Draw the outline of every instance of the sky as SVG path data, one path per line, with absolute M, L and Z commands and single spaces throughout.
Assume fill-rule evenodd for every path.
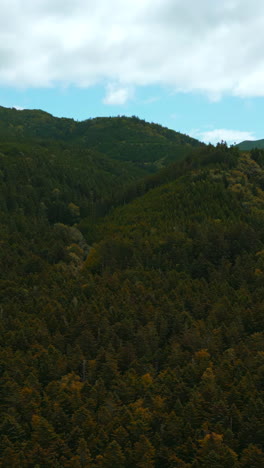
M 20 109 L 42 109 L 58 117 L 69 117 L 79 120 L 100 116 L 134 115 L 151 122 L 155 122 L 213 144 L 223 140 L 230 144 L 247 139 L 251 140 L 264 138 L 263 118 L 264 96 L 264 0 L 35 0 L 0 0 L 0 105 Z

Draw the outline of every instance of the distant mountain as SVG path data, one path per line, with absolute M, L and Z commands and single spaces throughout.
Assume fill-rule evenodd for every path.
M 192 151 L 204 147 L 199 141 L 156 124 L 151 124 L 134 117 L 95 118 L 80 122 L 64 118 L 57 118 L 40 110 L 19 110 L 0 107 L 0 179 L 3 183 L 0 195 L 0 213 L 3 220 L 12 213 L 12 220 L 19 218 L 21 223 L 25 216 L 38 217 L 42 213 L 50 223 L 62 222 L 68 224 L 73 224 L 79 219 L 93 220 L 119 201 L 127 186 L 132 186 L 147 176 L 155 174 L 162 167 L 168 167 L 171 163 L 182 159 Z M 72 205 L 77 207 L 74 215 Z M 92 236 L 90 228 L 88 237 Z
M 259 139 L 261 140 L 255 140 L 249 141 L 251 140 L 246 140 L 236 145 L 240 150 L 249 151 L 256 148 L 260 149 L 264 149 L 264 139 Z
M 49 145 L 56 143 L 73 147 L 89 149 L 103 154 L 120 161 L 129 161 L 142 168 L 149 173 L 167 165 L 187 155 L 191 148 L 203 146 L 201 142 L 188 136 L 153 123 L 149 123 L 136 117 L 101 117 L 78 122 L 72 119 L 57 118 L 41 110 L 19 110 L 0 107 L 0 139 L 6 141 L 27 142 L 32 141 Z

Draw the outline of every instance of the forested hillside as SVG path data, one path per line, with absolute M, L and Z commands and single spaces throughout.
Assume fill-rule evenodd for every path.
M 247 140 L 237 144 L 237 147 L 241 150 L 245 151 L 249 151 L 256 148 L 260 149 L 264 149 L 264 140 L 262 139 L 260 140 Z
M 264 464 L 263 443 L 264 423 L 264 345 L 263 336 L 264 286 L 264 152 L 258 149 L 246 154 L 222 144 L 205 146 L 161 127 L 140 122 L 136 119 L 98 119 L 88 122 L 87 127 L 99 125 L 100 141 L 87 145 L 89 131 L 81 132 L 86 123 L 71 123 L 85 139 L 76 150 L 77 131 L 69 143 L 57 127 L 52 134 L 49 126 L 39 124 L 38 135 L 29 134 L 22 113 L 12 110 L 21 121 L 23 131 L 19 140 L 8 123 L 2 125 L 0 150 L 1 176 L 0 279 L 1 347 L 0 362 L 2 415 L 0 421 L 2 467 L 147 468 L 261 468 Z M 162 138 L 174 163 L 158 172 L 154 163 L 149 173 L 142 169 L 133 136 L 118 140 L 125 126 L 146 140 L 145 153 Z M 47 121 L 57 122 L 68 133 L 61 120 L 40 112 Z M 185 158 L 175 150 L 182 142 L 188 150 Z M 163 150 L 153 158 L 145 156 L 155 162 L 165 157 Z M 117 147 L 125 149 L 115 155 Z
M 0 106 L 0 138 L 8 141 L 27 142 L 32 141 L 44 144 L 46 146 L 53 146 L 55 142 L 64 148 L 71 147 L 71 151 L 82 148 L 101 153 L 115 160 L 133 162 L 136 167 L 144 168 L 146 172 L 152 172 L 161 167 L 165 166 L 169 163 L 186 155 L 191 147 L 203 146 L 200 142 L 188 136 L 168 129 L 156 124 L 146 122 L 136 117 L 129 118 L 124 116 L 119 117 L 101 118 L 90 119 L 80 122 L 64 118 L 56 118 L 44 111 L 7 109 Z

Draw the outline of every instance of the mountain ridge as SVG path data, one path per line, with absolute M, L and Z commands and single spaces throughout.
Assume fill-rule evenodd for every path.
M 236 145 L 239 149 L 245 151 L 249 151 L 256 148 L 259 149 L 264 149 L 264 139 L 261 139 L 257 140 L 245 140 Z

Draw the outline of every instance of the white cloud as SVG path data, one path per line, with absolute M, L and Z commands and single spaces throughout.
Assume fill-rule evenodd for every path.
M 0 35 L 0 83 L 16 87 L 33 87 L 73 84 L 77 86 L 89 86 L 98 82 L 119 83 L 119 89 L 112 91 L 113 101 L 125 102 L 127 98 L 125 90 L 138 85 L 161 84 L 166 85 L 177 91 L 200 91 L 206 93 L 213 101 L 225 94 L 240 96 L 264 96 L 264 30 L 263 26 L 264 4 L 263 0 L 222 0 L 218 2 L 210 0 L 73 0 L 1 0 Z M 112 100 L 109 90 L 105 100 Z
M 126 103 L 132 95 L 132 93 L 130 89 L 122 87 L 117 86 L 119 85 L 112 84 L 107 85 L 107 90 L 106 95 L 103 100 L 103 103 L 107 105 L 122 105 L 126 104 Z
M 219 142 L 224 141 L 230 144 L 238 143 L 245 140 L 254 140 L 256 139 L 255 135 L 251 132 L 235 130 L 227 129 L 216 129 L 212 130 L 204 131 L 195 130 L 191 132 L 192 136 L 201 140 L 206 143 L 210 143 L 215 144 Z

